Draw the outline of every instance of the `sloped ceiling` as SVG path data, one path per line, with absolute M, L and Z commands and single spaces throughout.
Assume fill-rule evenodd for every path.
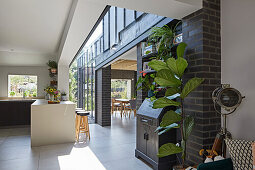
M 0 11 L 0 65 L 34 65 L 32 66 L 41 65 L 45 65 L 45 64 L 49 58 L 54 59 L 58 51 L 60 40 L 61 39 L 66 22 L 72 2 L 72 0 L 41 0 L 43 1 L 35 0 L 1 0 Z
M 26 65 L 30 66 L 45 65 L 48 59 L 58 59 L 60 65 L 69 65 L 83 42 L 88 35 L 94 25 L 102 12 L 107 5 L 111 5 L 159 15 L 174 18 L 181 18 L 201 8 L 202 4 L 201 0 L 45 0 L 41 1 L 27 0 L 2 0 L 0 7 L 0 65 Z
M 65 44 L 59 56 L 59 64 L 64 65 L 69 65 L 85 39 L 96 22 L 106 5 L 110 5 L 144 12 L 155 14 L 172 18 L 180 19 L 202 8 L 202 0 L 79 0 L 78 3 L 67 37 Z

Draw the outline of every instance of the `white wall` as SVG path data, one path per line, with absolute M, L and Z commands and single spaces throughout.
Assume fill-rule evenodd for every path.
M 47 66 L 29 67 L 30 66 L 25 67 L 7 66 L 0 66 L 0 97 L 7 97 L 8 95 L 8 76 L 9 74 L 18 75 L 36 75 L 38 79 L 38 88 L 37 86 L 38 97 L 43 96 L 44 96 L 44 88 L 48 85 L 50 84 L 50 80 L 48 68 Z
M 69 66 L 67 65 L 58 65 L 58 88 L 61 92 L 65 92 L 67 94 L 67 98 L 69 98 Z
M 237 89 L 246 97 L 236 112 L 229 116 L 228 117 L 228 129 L 232 134 L 234 138 L 238 139 L 255 140 L 255 132 L 254 134 L 255 126 L 255 21 L 254 23 L 255 13 L 254 9 L 255 7 L 255 0 L 247 0 L 243 1 L 237 0 L 222 0 L 221 10 L 222 34 L 222 83 L 229 83 L 233 87 Z

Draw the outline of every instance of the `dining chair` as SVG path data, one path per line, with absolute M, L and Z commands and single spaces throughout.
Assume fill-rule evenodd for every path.
M 134 117 L 136 117 L 136 100 L 134 99 L 130 100 L 129 101 L 129 105 L 124 105 L 124 108 L 125 112 L 129 111 L 129 118 L 130 118 L 132 110 L 134 113 Z
M 112 99 L 112 105 L 111 112 L 113 115 L 114 111 L 117 111 L 122 108 L 121 104 L 118 102 L 113 98 Z M 116 115 L 116 112 L 115 113 Z

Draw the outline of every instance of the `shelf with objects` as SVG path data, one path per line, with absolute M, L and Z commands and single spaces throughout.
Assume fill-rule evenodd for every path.
M 177 155 L 172 155 L 164 157 L 158 157 L 159 149 L 162 145 L 168 142 L 173 143 L 177 143 L 178 139 L 176 134 L 178 133 L 176 129 L 172 129 L 172 130 L 160 135 L 157 134 L 157 128 L 159 127 L 163 117 L 169 110 L 175 110 L 178 108 L 176 106 L 172 106 L 161 108 L 154 108 L 153 105 L 154 101 L 160 98 L 164 98 L 167 88 L 159 85 L 155 80 L 157 76 L 159 68 L 152 66 L 160 63 L 164 63 L 169 57 L 176 58 L 176 49 L 179 43 L 181 43 L 181 23 L 179 26 L 180 30 L 172 29 L 178 21 L 176 21 L 166 26 L 161 28 L 157 27 L 152 28 L 152 35 L 154 31 L 155 37 L 151 36 L 140 44 L 141 49 L 141 56 L 137 56 L 141 58 L 140 75 L 138 79 L 137 90 L 142 91 L 137 94 L 146 95 L 146 97 L 142 96 L 138 97 L 144 99 L 138 111 L 137 116 L 137 134 L 135 156 L 143 159 L 147 162 L 153 166 L 153 168 L 158 170 L 163 169 L 171 169 L 177 162 Z M 167 67 L 166 64 L 161 66 L 159 67 Z M 161 40 L 163 36 L 164 40 Z M 175 102 L 175 99 L 172 100 Z
M 45 88 L 46 95 L 45 93 L 45 99 L 49 101 L 47 102 L 50 104 L 59 104 L 60 102 L 61 96 L 60 92 L 57 88 L 57 83 L 58 85 L 57 79 L 58 73 L 57 66 L 57 62 L 52 60 L 49 60 L 47 64 L 49 68 L 48 71 L 49 69 L 49 76 L 51 79 L 49 83 L 51 84 L 49 85 Z

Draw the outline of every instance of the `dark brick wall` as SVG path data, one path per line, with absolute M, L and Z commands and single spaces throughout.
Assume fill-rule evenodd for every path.
M 96 71 L 96 111 L 96 123 L 97 123 L 102 126 L 110 126 L 111 124 L 111 66 L 109 66 L 105 68 L 101 68 Z
M 142 76 L 142 73 L 139 72 L 143 70 L 142 52 L 141 49 L 141 44 L 139 44 L 141 43 L 137 44 L 137 81 L 139 77 Z M 147 94 L 144 90 L 140 90 L 138 91 L 137 92 L 137 100 L 136 102 L 137 106 L 137 110 L 140 107 L 143 101 L 147 96 Z
M 189 62 L 189 66 L 184 78 L 186 79 L 197 76 L 205 79 L 204 83 L 195 91 L 191 93 L 185 101 L 184 108 L 186 113 L 195 117 L 195 127 L 189 139 L 187 153 L 187 159 L 189 163 L 201 163 L 205 159 L 198 154 L 199 150 L 203 148 L 211 148 L 215 137 L 221 126 L 220 115 L 215 112 L 211 95 L 212 91 L 221 84 L 221 46 L 220 23 L 220 0 L 203 0 L 203 7 L 202 9 L 187 16 L 182 19 L 183 23 L 182 29 L 183 33 L 183 40 L 188 44 L 188 48 L 186 52 L 186 58 Z
M 120 70 L 112 69 L 111 72 L 111 78 L 114 79 L 134 79 L 136 76 L 136 71 L 128 70 Z

